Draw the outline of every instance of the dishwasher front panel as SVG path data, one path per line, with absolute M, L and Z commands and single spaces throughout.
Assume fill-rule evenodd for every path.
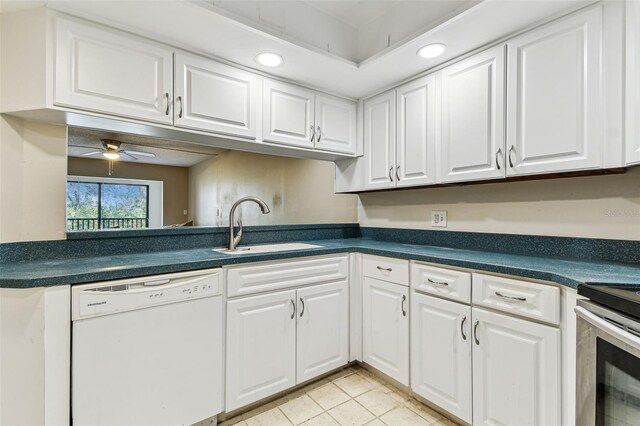
M 74 425 L 182 425 L 192 424 L 218 414 L 222 411 L 222 295 L 188 300 L 74 321 L 72 337 L 72 416 Z

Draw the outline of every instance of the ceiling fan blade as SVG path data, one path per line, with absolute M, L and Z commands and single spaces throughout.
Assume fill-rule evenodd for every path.
M 130 160 L 131 161 L 136 161 L 139 159 L 132 155 L 124 151 L 120 151 L 119 154 L 126 159 Z
M 84 156 L 90 156 L 95 155 L 102 154 L 102 151 L 92 151 L 85 153 L 79 155 Z
M 155 158 L 156 156 L 155 154 L 142 151 L 128 150 L 121 150 L 120 152 L 126 153 L 128 154 L 132 154 L 140 156 Z

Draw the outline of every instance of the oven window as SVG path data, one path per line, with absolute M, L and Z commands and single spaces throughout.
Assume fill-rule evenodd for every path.
M 597 384 L 596 407 L 596 425 L 601 426 L 635 426 L 640 425 L 640 359 L 618 347 L 600 338 L 597 338 Z

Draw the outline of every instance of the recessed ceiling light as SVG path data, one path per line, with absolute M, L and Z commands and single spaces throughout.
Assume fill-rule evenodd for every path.
M 275 53 L 268 52 L 264 52 L 257 55 L 255 59 L 258 63 L 264 66 L 271 67 L 276 67 L 280 66 L 283 62 L 283 57 Z
M 444 44 L 439 43 L 435 43 L 424 46 L 417 51 L 417 55 L 423 58 L 432 58 L 436 57 L 440 55 L 445 51 L 446 47 Z

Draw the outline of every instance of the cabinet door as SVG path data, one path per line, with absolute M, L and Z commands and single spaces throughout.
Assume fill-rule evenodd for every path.
M 396 135 L 395 92 L 392 90 L 364 102 L 364 156 L 366 160 L 366 180 L 365 185 L 367 189 L 390 188 L 395 187 L 395 139 Z
M 500 178 L 504 176 L 504 108 L 505 50 L 503 46 L 498 46 L 448 67 L 441 71 L 442 91 L 441 130 L 439 175 L 442 182 L 450 182 Z
M 348 281 L 344 280 L 336 283 L 317 285 L 297 290 L 298 304 L 297 359 L 297 383 L 302 383 L 319 375 L 340 367 L 348 363 L 349 353 L 349 332 Z
M 314 92 L 300 87 L 271 80 L 265 79 L 263 89 L 263 139 L 270 142 L 309 148 L 314 148 L 314 134 L 315 130 L 314 123 Z
M 182 53 L 175 53 L 175 126 L 252 138 L 256 138 L 257 126 L 257 76 L 253 74 L 198 56 Z
M 466 422 L 472 423 L 472 402 L 471 317 L 471 306 L 445 300 L 415 292 L 411 296 L 411 387 L 414 392 L 455 415 Z
M 315 99 L 315 122 L 316 128 L 315 141 L 315 148 L 320 150 L 350 154 L 355 154 L 356 150 L 356 103 L 343 99 L 333 97 L 326 95 L 316 94 Z
M 473 425 L 480 425 L 559 425 L 561 421 L 561 379 L 560 364 L 561 360 L 560 331 L 556 328 L 479 309 L 473 308 L 473 316 L 475 332 L 473 336 Z
M 56 49 L 55 88 L 54 103 L 58 105 L 116 115 L 131 118 L 171 124 L 173 120 L 171 114 L 172 84 L 172 51 L 156 44 L 129 35 L 64 19 L 57 19 L 56 24 Z
M 625 12 L 626 21 L 626 94 L 625 98 L 626 108 L 626 133 L 625 137 L 626 143 L 626 164 L 635 164 L 640 163 L 640 1 L 625 1 L 626 13 Z
M 596 7 L 530 32 L 508 43 L 507 130 L 507 175 L 517 175 L 567 171 L 601 167 L 603 155 L 603 117 L 601 55 L 602 33 L 602 7 Z
M 405 385 L 409 385 L 409 313 L 408 287 L 366 277 L 363 280 L 363 361 Z
M 232 300 L 227 303 L 226 377 L 226 412 L 231 411 L 296 385 L 296 347 L 295 290 L 280 292 Z
M 396 154 L 396 169 L 397 187 L 432 184 L 436 181 L 435 165 L 436 141 L 436 92 L 435 75 L 430 75 L 407 84 L 397 89 L 397 131 Z

